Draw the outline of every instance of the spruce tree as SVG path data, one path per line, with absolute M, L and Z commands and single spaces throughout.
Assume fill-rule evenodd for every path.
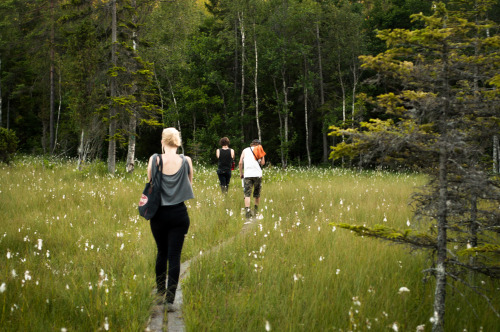
M 500 200 L 500 182 L 491 173 L 491 163 L 487 160 L 489 146 L 483 142 L 499 129 L 498 114 L 500 102 L 499 58 L 500 37 L 492 34 L 496 25 L 485 17 L 492 2 L 487 0 L 470 1 L 466 0 L 447 5 L 440 3 L 434 4 L 432 16 L 412 15 L 413 20 L 421 22 L 423 28 L 414 30 L 400 29 L 380 31 L 378 36 L 386 41 L 388 50 L 376 56 L 362 57 L 364 67 L 378 72 L 376 80 L 386 86 L 390 92 L 378 96 L 374 102 L 388 120 L 375 119 L 363 124 L 365 131 L 348 130 L 332 127 L 332 134 L 346 134 L 352 137 L 352 143 L 339 145 L 332 153 L 332 157 L 363 155 L 365 163 L 392 163 L 406 160 L 416 164 L 429 175 L 429 184 L 414 196 L 415 217 L 427 231 L 389 229 L 379 225 L 371 228 L 342 224 L 338 226 L 355 231 L 359 235 L 370 236 L 427 250 L 432 253 L 432 266 L 426 271 L 436 278 L 432 319 L 433 331 L 444 331 L 445 303 L 447 286 L 451 281 L 465 284 L 489 301 L 486 293 L 476 281 L 473 274 L 480 273 L 493 278 L 500 277 L 499 255 L 500 251 L 498 207 Z M 491 307 L 497 316 L 496 309 Z

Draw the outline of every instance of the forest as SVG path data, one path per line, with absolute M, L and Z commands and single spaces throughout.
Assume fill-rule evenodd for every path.
M 500 3 L 494 0 L 455 0 L 436 2 L 421 0 L 368 0 L 364 1 L 304 0 L 4 0 L 0 1 L 0 160 L 8 163 L 14 154 L 37 156 L 45 161 L 70 157 L 81 171 L 91 162 L 105 163 L 109 181 L 116 173 L 134 176 L 133 170 L 160 148 L 161 128 L 175 126 L 182 134 L 181 152 L 191 156 L 200 167 L 216 163 L 215 150 L 221 137 L 228 137 L 237 154 L 255 138 L 260 139 L 267 153 L 266 162 L 273 181 L 299 168 L 360 171 L 365 170 L 407 172 L 417 171 L 428 182 L 411 195 L 413 219 L 406 222 L 408 229 L 364 222 L 370 217 L 355 220 L 357 225 L 337 219 L 328 225 L 346 229 L 363 238 L 372 237 L 430 253 L 424 275 L 434 277 L 432 331 L 443 331 L 447 291 L 459 284 L 472 290 L 484 299 L 496 319 L 500 317 L 495 300 L 500 276 L 500 209 L 500 144 Z M 478 276 L 487 278 L 496 292 L 486 289 Z M 330 185 L 334 175 L 322 183 Z
M 78 157 L 81 162 L 97 159 L 106 160 L 110 172 L 114 173 L 117 160 L 127 160 L 127 171 L 133 170 L 135 160 L 142 160 L 158 150 L 161 127 L 175 126 L 183 133 L 183 152 L 200 161 L 214 162 L 219 139 L 227 135 L 237 153 L 254 138 L 260 138 L 268 154 L 268 162 L 278 165 L 361 164 L 361 156 L 330 158 L 332 147 L 351 142 L 347 135 L 330 135 L 332 126 L 344 129 L 361 129 L 364 122 L 373 118 L 398 120 L 398 115 L 381 111 L 374 101 L 379 94 L 407 89 L 395 76 L 381 79 L 380 64 L 371 66 L 359 56 L 375 56 L 391 47 L 376 32 L 391 29 L 413 30 L 425 27 L 425 23 L 411 18 L 412 14 L 432 15 L 434 9 L 428 0 L 380 0 L 358 1 L 304 0 L 205 0 L 164 1 L 158 0 L 3 0 L 0 5 L 0 126 L 15 132 L 18 150 L 23 153 Z M 500 18 L 500 7 L 496 1 L 487 1 L 488 8 L 480 12 L 481 19 L 489 21 L 488 35 L 495 36 Z M 458 15 L 470 12 L 475 1 L 456 1 L 449 4 Z M 414 166 L 413 161 L 402 163 L 405 168 Z M 380 160 L 370 160 L 367 165 L 380 164 Z

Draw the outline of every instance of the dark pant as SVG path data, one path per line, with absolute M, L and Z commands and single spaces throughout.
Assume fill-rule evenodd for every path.
M 185 236 L 189 228 L 190 222 L 185 203 L 181 203 L 173 206 L 160 206 L 157 212 L 150 222 L 151 228 L 158 250 L 155 266 L 157 290 L 160 295 L 166 294 L 166 299 L 168 303 L 173 303 L 180 273 L 180 263 L 181 253 Z M 166 289 L 167 266 L 168 262 L 168 286 Z
M 231 176 L 231 171 L 219 171 L 217 172 L 219 179 L 221 188 L 223 192 L 227 192 L 228 187 L 230 182 Z

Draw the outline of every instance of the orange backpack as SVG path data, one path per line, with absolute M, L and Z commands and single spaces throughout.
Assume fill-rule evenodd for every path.
M 253 153 L 256 160 L 260 159 L 266 155 L 266 153 L 263 148 L 262 145 L 258 145 L 253 148 Z

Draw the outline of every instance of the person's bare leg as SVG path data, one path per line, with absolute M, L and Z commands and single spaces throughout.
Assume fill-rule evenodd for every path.
M 258 198 L 254 198 L 254 202 L 255 206 L 254 207 L 254 212 L 256 216 L 258 212 L 258 208 L 260 201 L 260 197 L 256 197 Z

